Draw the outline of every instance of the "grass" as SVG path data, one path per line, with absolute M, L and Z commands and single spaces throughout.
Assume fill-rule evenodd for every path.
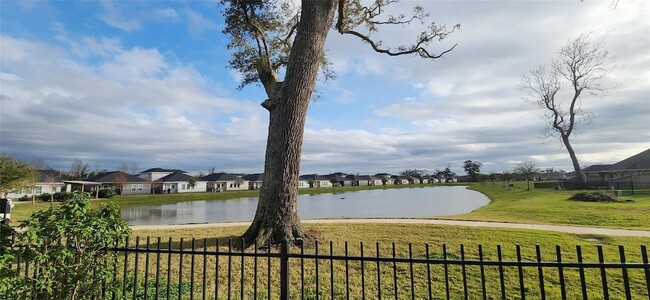
M 497 260 L 497 245 L 501 245 L 503 261 L 516 261 L 515 245 L 521 245 L 522 260 L 535 261 L 535 245 L 541 245 L 541 255 L 544 261 L 556 261 L 555 245 L 562 247 L 562 261 L 577 261 L 575 245 L 582 245 L 584 262 L 598 262 L 596 245 L 603 245 L 606 262 L 619 262 L 618 245 L 625 245 L 627 262 L 641 262 L 640 244 L 650 243 L 648 238 L 617 237 L 593 235 L 586 236 L 528 230 L 477 228 L 427 225 L 363 224 L 307 225 L 320 241 L 318 254 L 344 255 L 346 241 L 354 241 L 348 244 L 348 255 L 354 256 L 360 255 L 362 242 L 364 257 L 377 257 L 377 244 L 381 256 L 393 256 L 391 243 L 395 243 L 395 257 L 425 258 L 427 253 L 424 244 L 429 244 L 429 258 L 443 259 L 442 244 L 447 246 L 447 259 L 478 259 L 478 244 L 482 245 L 484 260 Z M 386 298 L 394 298 L 395 288 L 393 277 L 396 273 L 398 299 L 410 299 L 412 292 L 416 299 L 428 298 L 428 271 L 432 279 L 432 293 L 434 298 L 445 298 L 444 266 L 434 264 L 427 270 L 426 264 L 414 264 L 412 273 L 410 263 L 381 262 L 378 267 L 377 262 L 365 262 L 363 266 L 357 261 L 348 262 L 348 288 L 346 288 L 346 261 L 337 261 L 305 259 L 302 268 L 300 259 L 290 259 L 291 298 L 299 298 L 303 292 L 306 299 L 330 299 L 332 293 L 335 299 L 345 298 L 348 291 L 351 299 L 360 299 L 363 292 L 367 298 L 377 299 L 380 292 Z M 148 267 L 149 292 L 153 293 L 158 260 L 163 288 L 169 278 L 173 300 L 180 287 L 183 300 L 189 298 L 192 290 L 194 298 L 200 299 L 204 291 L 210 300 L 218 293 L 218 299 L 225 299 L 229 294 L 234 298 L 254 299 L 278 298 L 279 266 L 277 259 L 268 261 L 264 258 L 259 259 L 221 256 L 218 260 L 212 255 L 184 255 L 182 259 L 176 253 L 171 255 L 138 255 L 138 280 L 143 294 L 144 270 Z M 218 239 L 221 251 L 228 251 L 228 238 L 235 238 L 243 233 L 244 227 L 209 228 L 174 230 L 140 230 L 132 232 L 134 236 L 162 236 L 162 248 L 180 249 L 179 239 L 184 237 L 183 250 L 191 250 L 191 238 L 196 238 L 194 250 L 203 251 L 204 238 L 208 251 L 214 251 Z M 558 269 L 549 267 L 544 269 L 544 282 L 547 300 L 561 298 Z M 527 299 L 540 299 L 538 270 L 534 267 L 523 267 L 523 275 Z M 499 267 L 489 266 L 484 269 L 488 299 L 500 298 Z M 632 299 L 646 299 L 648 295 L 643 272 L 639 270 L 629 270 Z M 517 298 L 520 294 L 517 267 L 505 267 L 503 271 L 507 299 Z M 469 265 L 466 269 L 469 299 L 481 298 L 480 267 Z M 579 272 L 574 268 L 564 268 L 568 300 L 581 298 Z M 606 272 L 611 299 L 625 298 L 621 270 L 611 269 Z M 462 269 L 458 266 L 448 266 L 451 299 L 463 297 Z M 586 270 L 586 277 L 589 299 L 603 299 L 599 270 Z M 132 271 L 136 263 L 135 255 L 131 253 L 127 260 Z M 304 252 L 313 254 L 316 250 L 313 245 L 305 247 Z M 257 295 L 254 289 L 254 270 L 257 270 Z M 271 295 L 266 293 L 267 284 L 271 285 Z M 290 250 L 295 253 L 301 250 L 295 247 Z M 304 276 L 304 285 L 301 284 L 301 271 Z M 204 279 L 202 266 L 206 266 Z M 190 277 L 195 281 L 192 289 Z M 172 243 L 168 244 L 168 238 L 172 238 Z M 413 290 L 410 282 L 414 278 Z M 168 262 L 172 268 L 167 271 Z M 464 244 L 464 252 L 459 251 Z
M 613 203 L 572 201 L 568 199 L 576 193 L 582 191 L 573 191 L 546 189 L 536 189 L 526 190 L 524 182 L 518 182 L 512 189 L 504 189 L 502 183 L 473 184 L 469 187 L 490 197 L 491 203 L 470 213 L 448 217 L 445 219 L 453 219 L 541 224 L 551 224 L 614 228 L 650 230 L 650 195 L 644 194 L 619 197 L 623 199 L 630 199 L 635 202 Z

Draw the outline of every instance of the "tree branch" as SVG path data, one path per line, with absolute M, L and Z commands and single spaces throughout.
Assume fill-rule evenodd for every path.
M 441 41 L 456 30 L 460 28 L 460 24 L 454 25 L 452 29 L 447 30 L 446 26 L 439 27 L 432 23 L 427 31 L 421 33 L 415 43 L 410 46 L 400 46 L 395 49 L 388 47 L 381 47 L 381 41 L 375 41 L 369 35 L 363 34 L 353 28 L 365 23 L 369 32 L 376 31 L 376 25 L 406 25 L 411 23 L 415 20 L 422 22 L 428 15 L 422 13 L 421 8 L 417 7 L 414 10 L 414 15 L 410 18 L 406 20 L 403 14 L 397 17 L 390 15 L 386 21 L 376 21 L 375 18 L 381 15 L 383 6 L 388 4 L 397 2 L 397 0 L 376 1 L 372 6 L 358 8 L 363 13 L 356 21 L 347 18 L 345 6 L 349 2 L 346 0 L 338 0 L 338 17 L 336 25 L 337 31 L 341 34 L 347 34 L 355 36 L 370 45 L 372 49 L 376 52 L 393 56 L 415 54 L 425 58 L 436 59 L 453 50 L 457 44 L 439 54 L 433 54 L 425 48 L 431 41 L 436 40 Z

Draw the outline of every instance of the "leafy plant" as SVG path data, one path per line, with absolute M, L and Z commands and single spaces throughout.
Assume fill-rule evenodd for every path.
M 128 225 L 119 218 L 119 209 L 115 204 L 109 203 L 96 210 L 90 208 L 88 193 L 74 192 L 72 198 L 57 206 L 50 206 L 47 210 L 34 212 L 29 220 L 21 222 L 18 230 L 2 236 L 14 236 L 13 242 L 3 240 L 0 249 L 0 294 L 15 295 L 20 299 L 100 299 L 113 289 L 114 265 L 117 261 L 116 254 L 105 250 L 107 246 L 117 242 L 122 242 L 130 232 Z M 18 258 L 29 263 L 31 269 L 29 276 L 22 276 L 16 272 L 12 272 L 9 264 Z

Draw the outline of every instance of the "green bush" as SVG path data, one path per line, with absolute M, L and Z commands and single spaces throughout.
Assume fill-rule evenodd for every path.
M 61 192 L 56 192 L 53 197 L 54 199 L 54 201 L 61 202 L 63 202 L 72 199 L 74 195 L 74 191 L 73 193 L 71 193 L 63 191 Z
M 110 198 L 114 197 L 117 193 L 114 190 L 110 189 L 100 189 L 98 192 L 98 197 L 101 198 Z
M 113 265 L 118 261 L 115 253 L 106 251 L 106 247 L 116 242 L 123 242 L 130 232 L 128 225 L 119 218 L 119 209 L 115 204 L 107 203 L 97 210 L 90 209 L 88 193 L 74 192 L 72 198 L 59 205 L 51 206 L 46 210 L 34 212 L 29 220 L 23 221 L 16 232 L 5 226 L 0 239 L 0 295 L 16 295 L 20 299 L 101 299 L 103 294 L 108 296 L 115 287 L 112 281 L 114 274 Z M 17 257 L 29 262 L 31 270 L 38 269 L 37 273 L 31 277 L 22 276 L 8 266 L 15 262 Z M 11 244 L 9 238 L 12 234 L 15 238 Z

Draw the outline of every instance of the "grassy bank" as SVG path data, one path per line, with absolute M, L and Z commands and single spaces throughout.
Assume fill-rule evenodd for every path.
M 320 243 L 318 253 L 329 255 L 331 242 L 334 255 L 345 255 L 345 242 L 348 241 L 349 256 L 360 256 L 360 242 L 364 244 L 363 252 L 366 257 L 377 256 L 377 242 L 381 256 L 393 256 L 391 243 L 395 243 L 395 257 L 409 257 L 409 243 L 413 243 L 411 255 L 416 258 L 426 258 L 425 243 L 429 245 L 429 258 L 443 258 L 442 245 L 447 244 L 447 259 L 461 259 L 460 244 L 464 245 L 466 259 L 478 259 L 478 244 L 482 245 L 485 260 L 498 260 L 496 245 L 501 245 L 504 261 L 517 261 L 515 245 L 520 245 L 523 260 L 535 260 L 535 245 L 541 244 L 541 255 L 544 261 L 556 261 L 555 244 L 561 247 L 563 261 L 576 261 L 575 245 L 582 245 L 584 262 L 598 262 L 596 244 L 604 245 L 605 259 L 609 262 L 618 261 L 618 245 L 625 245 L 627 262 L 641 262 L 640 244 L 649 244 L 648 238 L 611 237 L 590 235 L 586 236 L 540 231 L 420 225 L 371 224 L 330 224 L 326 225 L 307 225 L 308 229 L 315 233 Z M 206 276 L 208 284 L 205 288 L 206 295 L 220 294 L 224 298 L 229 292 L 238 299 L 242 290 L 246 299 L 253 298 L 253 273 L 257 270 L 259 289 L 264 290 L 266 286 L 267 266 L 266 258 L 255 260 L 248 258 L 242 262 L 240 257 L 220 257 L 218 261 L 212 255 L 204 259 L 201 255 L 196 256 L 196 262 L 187 254 L 182 259 L 175 253 L 169 257 L 163 254 L 160 259 L 160 264 L 165 271 L 169 260 L 172 270 L 161 272 L 163 280 L 169 277 L 174 286 L 188 287 L 191 270 L 189 266 L 194 266 L 194 277 L 196 282 L 202 282 L 203 265 L 208 266 Z M 376 262 L 367 262 L 363 267 L 359 262 L 349 261 L 349 291 L 351 299 L 360 299 L 363 289 L 367 298 L 376 298 L 379 292 L 385 297 L 393 298 L 394 288 L 393 275 L 397 273 L 398 299 L 410 299 L 411 290 L 410 277 L 414 278 L 413 293 L 417 299 L 428 298 L 427 276 L 431 276 L 433 284 L 433 298 L 445 298 L 443 265 L 431 265 L 429 272 L 424 264 L 416 264 L 412 267 L 407 263 L 381 263 L 378 271 Z M 332 292 L 331 279 L 334 283 L 333 293 L 337 299 L 345 298 L 346 288 L 346 261 L 321 261 L 317 263 L 311 259 L 305 259 L 303 271 L 299 259 L 292 259 L 290 263 L 292 298 L 299 298 L 303 288 L 307 299 L 314 299 L 317 293 L 316 272 L 320 283 L 317 296 L 328 300 Z M 141 230 L 132 232 L 134 236 L 162 237 L 162 248 L 180 249 L 179 238 L 185 238 L 183 249 L 191 250 L 191 238 L 197 238 L 195 250 L 202 251 L 203 238 L 210 237 L 206 241 L 209 250 L 213 251 L 218 237 L 221 251 L 228 250 L 228 238 L 235 238 L 244 232 L 245 227 L 227 227 L 174 230 Z M 449 266 L 449 271 L 451 299 L 463 297 L 462 272 L 466 272 L 470 299 L 481 298 L 480 267 L 470 265 L 464 270 L 457 266 Z M 539 299 L 539 280 L 537 267 L 524 267 L 523 273 L 527 299 Z M 544 269 L 544 282 L 547 299 L 560 299 L 560 288 L 557 269 Z M 565 268 L 564 273 L 568 299 L 580 298 L 579 270 L 572 268 Z M 500 298 L 499 269 L 489 265 L 485 270 L 488 299 Z M 519 294 L 518 270 L 514 267 L 504 267 L 504 274 L 507 298 L 516 298 Z M 624 298 L 621 270 L 612 270 L 607 272 L 610 299 Z M 647 297 L 643 271 L 630 270 L 629 275 L 633 299 Z M 587 270 L 586 276 L 589 298 L 603 299 L 599 270 Z M 271 289 L 276 291 L 279 284 L 277 259 L 271 263 Z M 139 257 L 140 282 L 144 282 L 145 257 L 143 253 Z M 149 277 L 153 276 L 156 258 L 152 256 L 149 261 Z M 201 284 L 197 283 L 194 290 L 194 297 L 200 297 L 204 290 Z M 314 245 L 305 247 L 305 253 L 315 253 Z M 132 254 L 129 258 L 129 266 L 135 266 L 135 258 Z M 305 274 L 304 287 L 300 283 L 301 270 Z M 179 280 L 179 267 L 184 266 L 183 277 Z M 181 298 L 190 298 L 186 287 Z M 266 300 L 266 294 L 262 293 L 256 295 Z M 361 273 L 365 274 L 365 281 L 361 282 Z M 240 278 L 246 279 L 242 288 Z M 171 244 L 167 243 L 169 236 L 173 239 Z M 292 252 L 300 252 L 298 248 L 292 248 Z M 271 298 L 276 299 L 278 295 L 272 293 Z M 376 283 L 379 275 L 382 284 Z M 213 284 L 218 277 L 218 285 Z
M 517 182 L 513 188 L 509 189 L 504 188 L 502 183 L 474 184 L 470 185 L 470 189 L 478 191 L 490 197 L 491 203 L 486 206 L 469 213 L 445 218 L 452 219 L 525 223 L 569 225 L 650 230 L 650 195 L 638 195 L 624 196 L 619 198 L 633 200 L 633 202 L 617 203 L 583 202 L 568 200 L 571 196 L 580 191 L 558 191 L 551 189 L 536 189 L 526 190 L 524 182 Z

